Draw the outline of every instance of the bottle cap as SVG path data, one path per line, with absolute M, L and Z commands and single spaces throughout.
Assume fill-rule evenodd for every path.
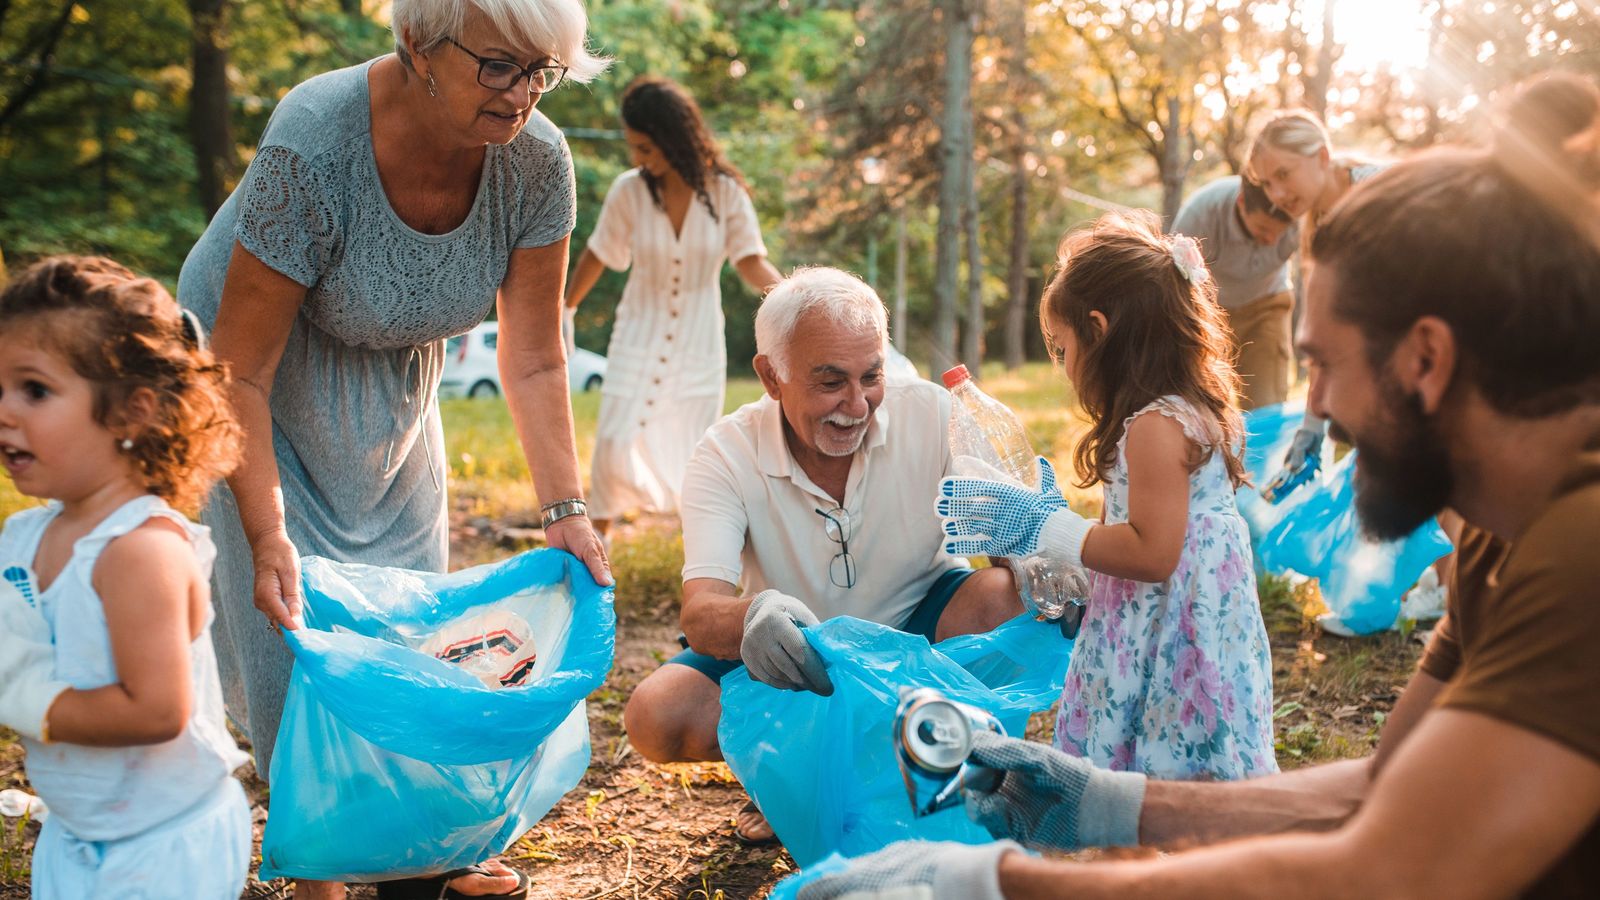
M 943 373 L 942 378 L 943 383 L 948 389 L 952 389 L 963 382 L 971 380 L 971 374 L 965 365 L 958 365 L 949 369 Z

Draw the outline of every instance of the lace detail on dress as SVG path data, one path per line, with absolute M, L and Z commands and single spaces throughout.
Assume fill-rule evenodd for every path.
M 525 228 L 514 246 L 518 248 L 542 247 L 561 239 L 572 232 L 576 225 L 576 187 L 569 145 L 557 131 L 557 142 L 553 145 L 538 141 L 548 150 L 538 153 L 512 152 L 507 155 L 514 182 L 524 192 L 532 194 L 532 198 L 520 212 Z M 520 139 L 530 143 L 535 139 L 525 138 Z
M 570 232 L 575 223 L 575 192 L 570 155 L 558 132 L 549 141 L 535 134 L 522 134 L 510 145 L 488 147 L 474 202 L 463 221 L 445 234 L 426 234 L 410 228 L 395 213 L 381 184 L 368 139 L 347 140 L 311 158 L 277 144 L 262 146 L 241 187 L 236 234 L 242 245 L 266 264 L 309 288 L 302 311 L 315 326 L 348 344 L 369 349 L 409 349 L 467 331 L 484 320 L 494 303 L 514 249 L 550 245 Z
M 1124 452 L 1129 429 L 1134 421 L 1147 413 L 1155 412 L 1173 419 L 1179 423 L 1186 437 L 1200 446 L 1215 449 L 1222 442 L 1216 425 L 1199 413 L 1188 401 L 1176 395 L 1167 395 L 1156 399 L 1124 420 L 1122 434 L 1118 442 L 1119 459 Z
M 262 146 L 249 168 L 239 190 L 241 197 L 235 235 L 243 247 L 270 267 L 308 288 L 316 283 L 327 266 L 337 244 L 338 225 L 335 210 L 324 191 L 315 167 L 299 154 L 282 146 Z

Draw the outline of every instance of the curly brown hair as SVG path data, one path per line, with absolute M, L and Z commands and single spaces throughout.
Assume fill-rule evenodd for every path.
M 132 445 L 123 452 L 133 460 L 146 489 L 186 513 L 194 513 L 206 492 L 235 468 L 242 451 L 242 432 L 227 397 L 227 371 L 201 344 L 168 291 L 153 279 L 139 277 L 117 262 L 101 257 L 57 256 L 39 261 L 18 275 L 0 293 L 0 329 L 10 341 L 21 331 L 63 357 L 94 389 L 93 415 L 97 423 L 125 435 Z M 127 405 L 142 390 L 154 399 L 149 416 L 130 417 Z
M 1087 228 L 1066 234 L 1058 248 L 1057 270 L 1044 290 L 1041 306 L 1041 323 L 1052 348 L 1058 343 L 1050 334 L 1053 322 L 1069 327 L 1078 342 L 1076 388 L 1092 429 L 1074 452 L 1078 486 L 1087 488 L 1108 477 L 1128 418 L 1161 396 L 1179 395 L 1212 420 L 1214 441 L 1199 447 L 1187 462 L 1192 472 L 1220 449 L 1235 487 L 1248 482 L 1243 460 L 1243 421 L 1237 405 L 1240 388 L 1230 330 L 1215 300 L 1216 288 L 1209 276 L 1192 284 L 1173 261 L 1172 238 L 1161 233 L 1159 219 L 1151 212 L 1106 215 Z M 1102 330 L 1091 315 L 1099 311 L 1107 322 Z
M 626 89 L 621 102 L 621 116 L 626 127 L 648 137 L 706 207 L 715 222 L 719 215 L 710 197 L 709 184 L 717 174 L 732 177 L 748 194 L 749 188 L 739 170 L 726 158 L 708 127 L 696 102 L 680 85 L 664 77 L 645 75 L 634 79 Z M 658 181 L 647 172 L 641 172 L 655 205 L 661 207 Z

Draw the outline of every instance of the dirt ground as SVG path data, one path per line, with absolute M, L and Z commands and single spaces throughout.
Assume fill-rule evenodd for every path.
M 714 900 L 763 896 L 795 866 L 780 848 L 745 849 L 733 839 L 731 822 L 746 796 L 723 764 L 653 765 L 631 750 L 622 729 L 622 709 L 632 687 L 676 649 L 676 597 L 658 583 L 652 596 L 633 596 L 619 606 L 616 664 L 604 687 L 588 699 L 594 759 L 582 782 L 535 828 L 505 853 L 507 861 L 530 874 L 537 898 L 684 898 Z M 1273 644 L 1280 763 L 1285 767 L 1368 753 L 1421 648 L 1421 634 L 1387 634 L 1353 641 L 1322 635 L 1307 614 L 1315 611 L 1315 588 L 1274 582 L 1263 587 L 1263 606 Z M 473 522 L 455 515 L 454 557 L 468 563 L 491 558 L 531 536 L 514 523 Z M 36 827 L 0 819 L 0 900 L 27 897 L 26 865 Z M 26 787 L 18 744 L 0 731 L 0 787 Z M 286 883 L 250 881 L 244 894 L 246 898 L 285 898 L 292 895 Z M 243 774 L 256 803 L 257 839 L 265 816 L 263 787 L 248 768 Z M 666 526 L 643 521 L 625 527 L 615 536 L 619 547 L 646 530 Z M 1046 740 L 1050 714 L 1037 715 L 1029 735 Z M 351 897 L 374 897 L 370 888 L 357 887 Z

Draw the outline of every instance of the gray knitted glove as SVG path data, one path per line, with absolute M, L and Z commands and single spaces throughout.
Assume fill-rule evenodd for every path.
M 846 871 L 822 877 L 800 888 L 797 900 L 870 900 L 874 898 L 912 898 L 976 900 L 1002 900 L 998 879 L 998 864 L 1005 853 L 1022 851 L 1021 847 L 1010 841 L 975 846 L 952 842 L 904 841 L 851 861 Z
M 832 695 L 834 688 L 826 672 L 823 660 L 807 640 L 801 629 L 818 624 L 819 619 L 800 600 L 770 589 L 760 593 L 751 601 L 745 619 L 739 655 L 754 680 L 785 690 L 808 690 L 823 696 Z
M 1138 843 L 1138 823 L 1147 778 L 1143 774 L 1100 769 L 1084 759 L 1066 754 L 1049 746 L 984 732 L 974 735 L 970 761 L 1005 773 L 997 789 L 991 792 L 963 791 L 968 816 L 998 838 L 1012 838 L 1030 847 L 1073 850 L 1085 847 L 1134 846 Z

